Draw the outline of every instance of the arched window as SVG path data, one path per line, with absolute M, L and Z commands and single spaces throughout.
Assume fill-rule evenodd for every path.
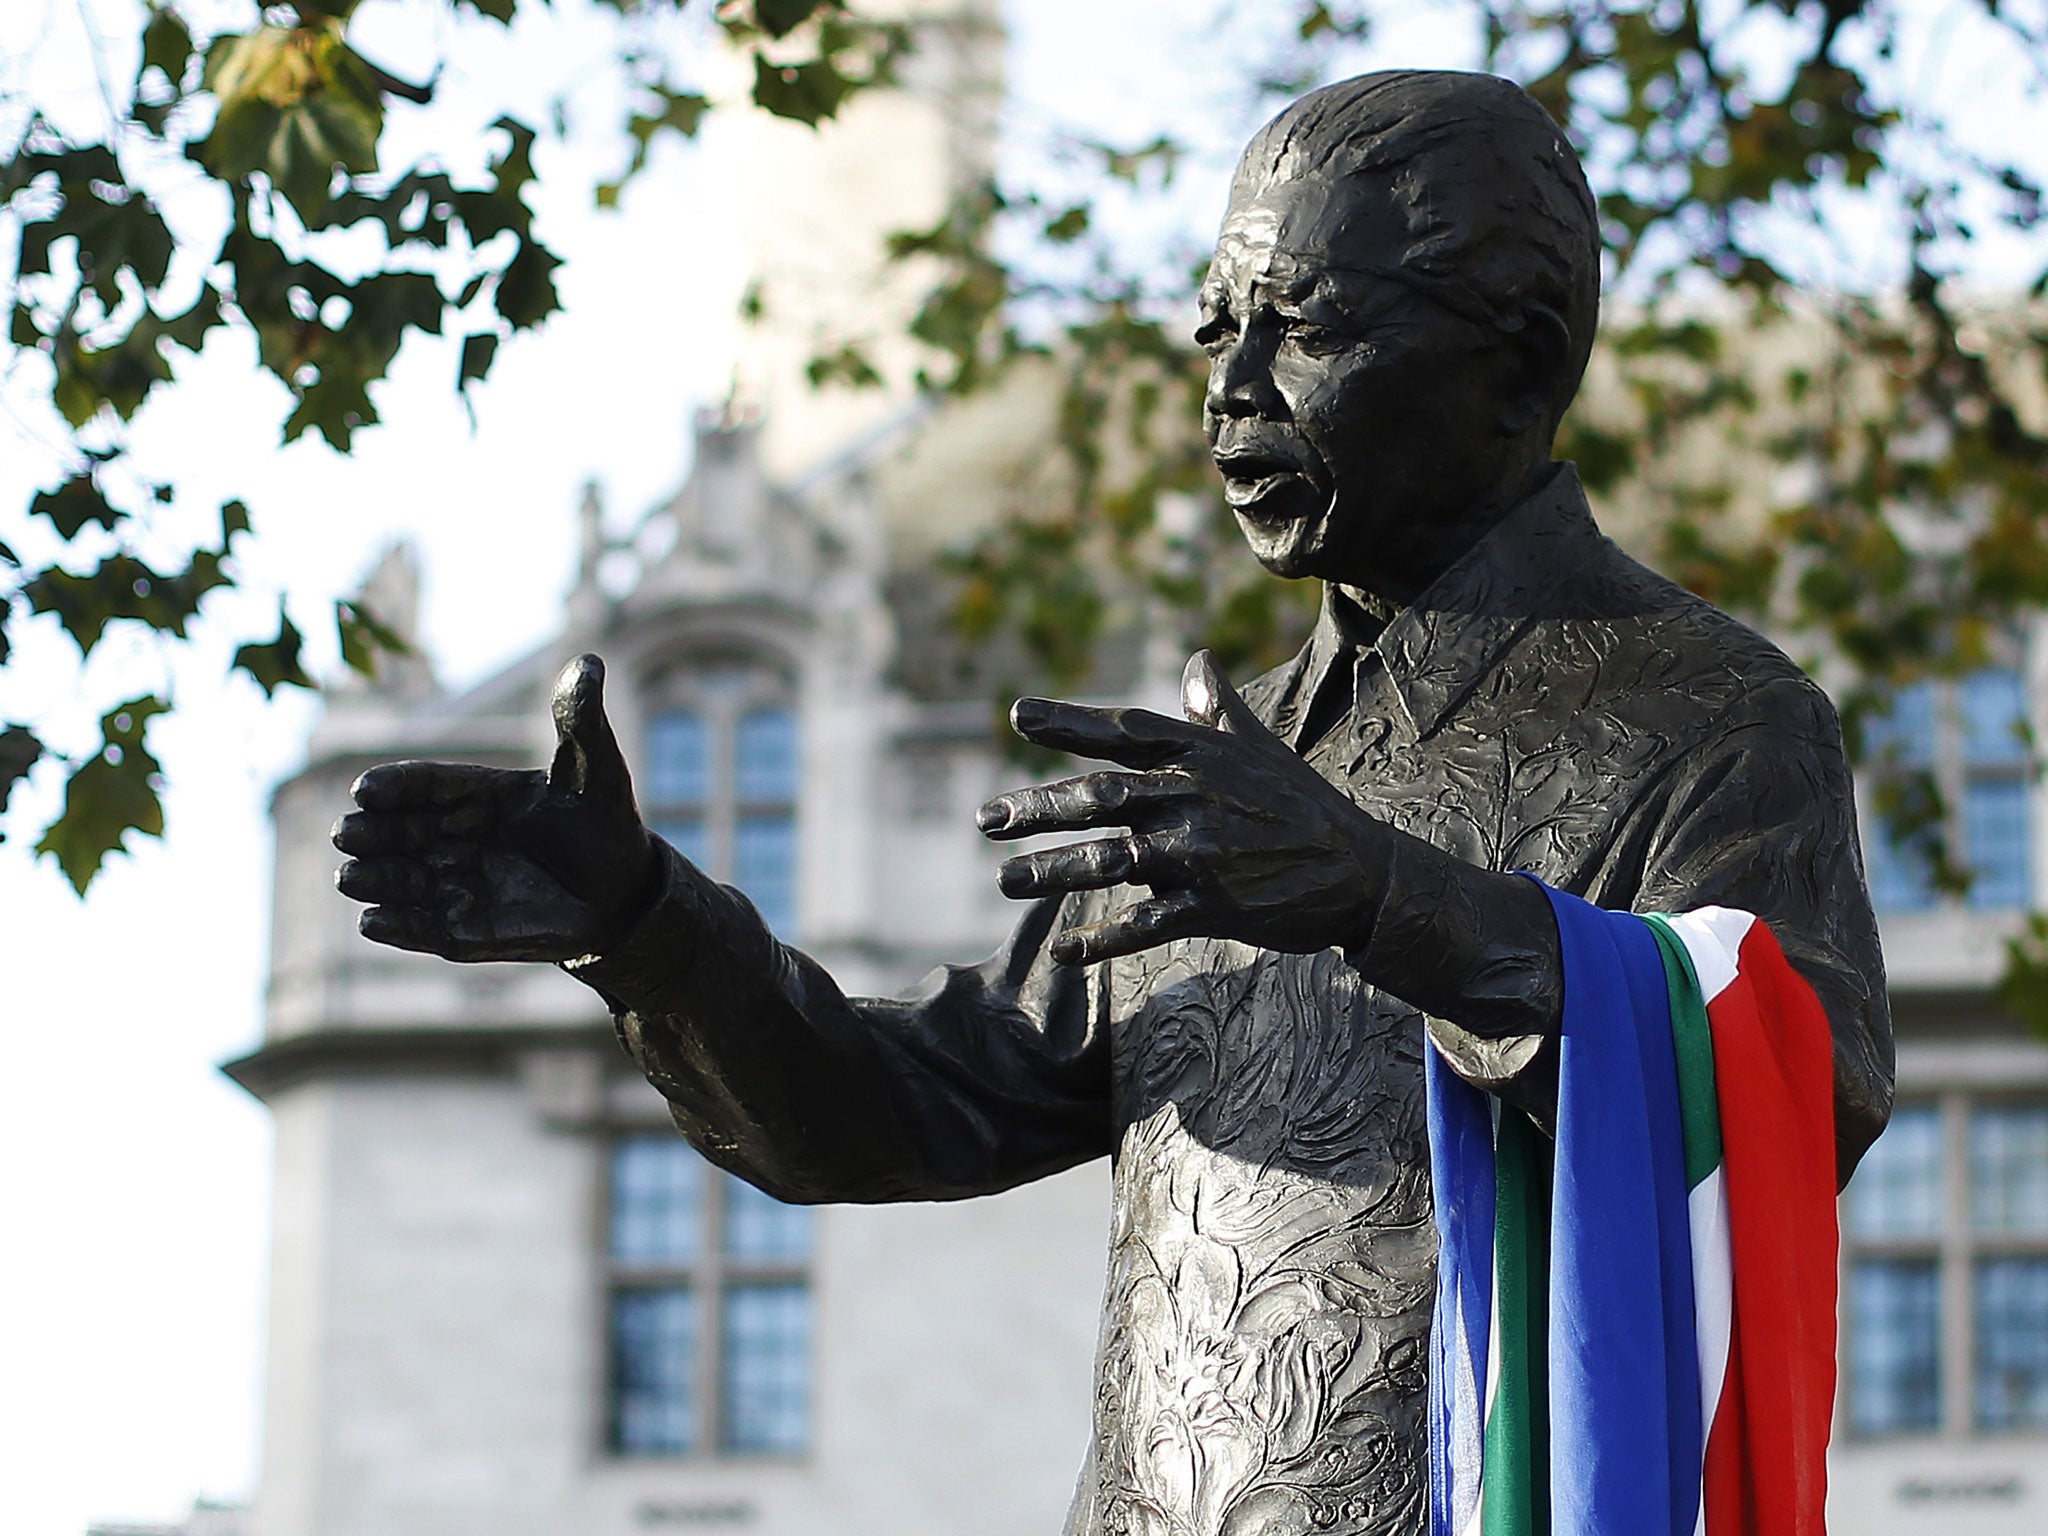
M 796 806 L 799 774 L 797 723 L 781 678 L 763 668 L 716 665 L 678 673 L 663 684 L 647 725 L 645 783 L 646 814 L 651 828 L 706 872 L 745 891 L 774 932 L 785 938 L 795 937 L 797 890 Z

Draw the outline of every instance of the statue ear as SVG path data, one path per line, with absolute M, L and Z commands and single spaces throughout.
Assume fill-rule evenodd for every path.
M 1525 307 L 1522 327 L 1504 337 L 1505 344 L 1517 357 L 1510 375 L 1512 383 L 1500 415 L 1500 428 L 1504 436 L 1519 437 L 1540 426 L 1554 429 L 1559 393 L 1571 345 L 1570 332 L 1558 312 L 1539 302 Z

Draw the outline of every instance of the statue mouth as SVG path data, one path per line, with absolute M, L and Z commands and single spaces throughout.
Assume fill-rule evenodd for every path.
M 1260 450 L 1240 450 L 1216 456 L 1216 464 L 1224 479 L 1224 499 L 1234 512 L 1261 521 L 1285 522 L 1300 516 L 1313 501 L 1297 493 L 1314 489 L 1299 464 L 1291 458 Z

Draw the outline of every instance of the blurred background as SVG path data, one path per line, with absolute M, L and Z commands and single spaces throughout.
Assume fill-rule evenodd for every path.
M 0 396 L 0 766 L 7 788 L 0 855 L 0 1528 L 30 1536 L 126 1531 L 315 1536 L 694 1529 L 1018 1533 L 1056 1529 L 1085 1447 L 1107 1200 L 1099 1167 L 959 1208 L 791 1210 L 712 1170 L 672 1136 L 593 997 L 550 971 L 451 967 L 363 945 L 324 839 L 361 767 L 400 755 L 543 762 L 547 681 L 570 654 L 599 649 L 649 820 L 862 992 L 988 952 L 1009 926 L 971 810 L 1024 775 L 993 727 L 1023 687 L 1166 705 L 1189 647 L 1215 643 L 1244 675 L 1293 649 L 1300 596 L 1245 569 L 1200 452 L 1191 297 L 1238 145 L 1290 93 L 1373 66 L 1496 67 L 1525 81 L 1572 126 L 1604 202 L 1611 251 L 1604 342 L 1566 436 L 1606 525 L 1645 558 L 1770 629 L 1834 690 L 1849 726 L 1901 1040 L 1901 1110 L 1846 1196 L 1836 1528 L 1880 1533 L 2039 1532 L 2048 1520 L 2048 1048 L 2041 1035 L 2048 842 L 2036 744 L 2048 693 L 2041 213 L 2048 10 L 1968 1 L 1187 6 L 1144 0 L 731 4 L 382 0 L 279 6 L 18 0 L 0 16 L 0 243 L 13 310 Z

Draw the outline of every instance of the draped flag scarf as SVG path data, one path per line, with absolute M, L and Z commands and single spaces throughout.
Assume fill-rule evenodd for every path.
M 1831 1035 L 1818 998 L 1787 962 L 1766 925 L 1746 913 L 1711 907 L 1668 919 L 1605 911 L 1546 887 L 1558 920 L 1564 988 L 1556 1139 L 1456 1076 L 1434 1050 L 1425 1054 L 1439 1262 L 1430 1387 L 1431 1536 L 1823 1536 L 1825 1457 L 1834 1390 L 1836 1247 Z

